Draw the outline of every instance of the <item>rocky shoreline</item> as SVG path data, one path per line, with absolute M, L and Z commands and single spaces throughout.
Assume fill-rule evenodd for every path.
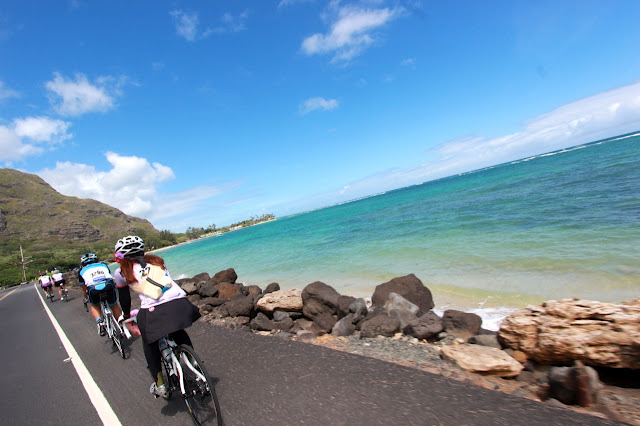
M 237 275 L 232 268 L 214 274 L 202 273 L 190 278 L 175 280 L 201 312 L 202 320 L 216 326 L 239 329 L 274 337 L 294 340 L 382 360 L 436 374 L 455 380 L 468 382 L 486 388 L 633 425 L 640 425 L 640 297 L 623 305 L 573 299 L 550 301 L 517 311 L 503 320 L 498 332 L 482 329 L 482 318 L 475 314 L 446 309 L 441 317 L 433 312 L 434 304 L 430 290 L 413 274 L 397 278 L 377 286 L 369 302 L 341 294 L 323 282 L 314 282 L 301 289 L 281 290 L 277 283 L 270 283 L 264 290 L 255 285 L 246 286 L 237 282 Z

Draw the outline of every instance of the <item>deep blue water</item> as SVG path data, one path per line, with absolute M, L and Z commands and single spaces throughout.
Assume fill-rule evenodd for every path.
M 548 299 L 578 297 L 617 302 L 637 297 L 640 291 L 640 138 L 640 133 L 596 142 L 397 190 L 348 203 L 285 218 L 161 251 L 174 277 L 234 268 L 241 282 L 264 286 L 277 281 L 283 288 L 302 288 L 317 279 L 331 285 L 341 293 L 367 297 L 371 295 L 375 286 L 392 278 L 413 273 L 432 290 L 437 305 L 461 307 L 494 306 L 518 307 Z

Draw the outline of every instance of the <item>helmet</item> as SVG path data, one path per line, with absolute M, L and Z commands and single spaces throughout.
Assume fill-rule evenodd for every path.
M 93 253 L 91 252 L 87 252 L 89 253 L 85 253 L 81 258 L 81 263 L 82 265 L 86 265 L 98 261 L 98 260 L 97 256 Z
M 145 249 L 144 241 L 140 237 L 136 236 L 126 236 L 116 242 L 115 248 L 115 252 L 121 254 L 125 257 L 140 255 L 144 254 L 144 247 Z

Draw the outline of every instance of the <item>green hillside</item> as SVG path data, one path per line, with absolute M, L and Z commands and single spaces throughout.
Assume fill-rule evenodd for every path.
M 98 201 L 65 196 L 60 194 L 38 176 L 9 169 L 0 169 L 0 286 L 22 281 L 23 277 L 20 262 L 20 244 L 26 257 L 31 257 L 32 262 L 27 265 L 27 279 L 34 280 L 40 270 L 56 268 L 67 270 L 78 266 L 81 255 L 88 251 L 95 251 L 101 258 L 111 260 L 115 241 L 123 236 L 133 234 L 143 236 L 149 245 L 166 245 L 172 242 L 160 243 L 165 232 L 160 233 L 146 220 L 126 215 L 119 210 Z

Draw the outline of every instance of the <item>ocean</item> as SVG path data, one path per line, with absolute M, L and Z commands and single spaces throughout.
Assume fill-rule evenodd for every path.
M 611 302 L 631 300 L 640 295 L 640 132 L 594 142 L 404 188 L 346 203 L 295 215 L 217 236 L 202 239 L 160 251 L 174 278 L 189 277 L 202 272 L 213 274 L 223 269 L 234 268 L 240 282 L 264 287 L 274 281 L 282 288 L 302 288 L 316 280 L 333 286 L 341 294 L 370 298 L 376 286 L 393 278 L 413 273 L 432 291 L 437 312 L 450 308 L 479 313 L 484 318 L 486 327 L 495 329 L 498 320 L 513 310 L 551 299 L 574 297 Z

